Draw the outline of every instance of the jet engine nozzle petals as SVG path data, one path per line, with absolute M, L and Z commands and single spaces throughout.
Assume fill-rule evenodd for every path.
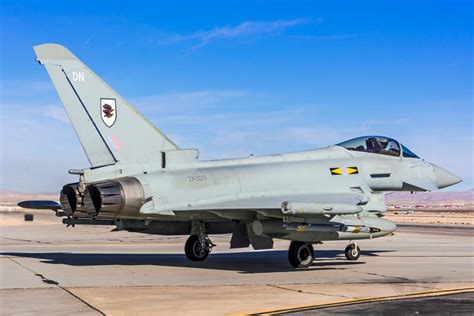
M 114 218 L 118 216 L 137 216 L 140 209 L 145 202 L 145 197 L 143 187 L 139 181 L 139 180 L 133 177 L 125 177 L 93 183 L 88 185 L 85 193 L 84 194 L 84 207 L 88 214 L 93 217 L 97 216 L 102 217 Z

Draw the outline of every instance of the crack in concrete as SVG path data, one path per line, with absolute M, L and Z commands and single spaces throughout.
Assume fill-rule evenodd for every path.
M 106 314 L 97 308 L 93 306 L 78 296 L 59 284 L 58 282 L 51 279 L 49 279 L 45 277 L 41 274 L 27 267 L 21 263 L 11 257 L 2 256 L 10 260 L 19 266 L 28 271 L 32 273 L 36 276 L 40 277 L 43 282 L 49 284 L 53 285 L 61 289 L 78 300 L 97 312 L 101 315 L 105 316 Z
M 276 288 L 283 290 L 285 290 L 295 292 L 306 294 L 317 295 L 327 296 L 330 297 L 347 298 L 351 298 L 353 297 L 342 295 L 333 295 L 325 293 L 313 292 L 306 291 L 295 289 L 285 287 L 276 285 L 268 284 L 266 284 L 266 286 Z
M 353 270 L 349 270 L 356 273 L 366 274 L 365 275 L 377 276 L 386 279 L 391 280 L 393 281 L 388 281 L 384 283 L 393 285 L 402 284 L 416 284 L 418 288 L 431 289 L 442 289 L 435 286 L 440 283 L 439 281 L 435 282 L 426 281 L 407 278 L 395 276 L 388 275 L 376 273 L 374 272 L 365 272 Z M 424 284 L 431 284 L 433 283 L 437 284 L 436 285 L 429 287 L 431 286 L 424 286 Z M 400 281 L 396 282 L 393 282 L 394 279 Z
M 397 279 L 403 281 L 408 281 L 410 284 L 412 281 L 412 280 L 408 278 L 401 277 L 388 275 L 381 274 L 373 272 L 366 272 L 351 270 L 354 272 L 360 273 L 368 275 L 377 276 L 388 279 L 392 278 L 393 279 Z
M 23 239 L 10 238 L 6 237 L 1 237 L 2 239 L 16 241 L 27 242 L 43 244 L 52 244 L 49 242 L 39 241 L 35 240 Z

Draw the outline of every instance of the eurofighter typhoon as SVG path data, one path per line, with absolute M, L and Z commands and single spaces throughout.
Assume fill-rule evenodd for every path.
M 291 240 L 287 257 L 294 268 L 310 267 L 314 258 L 313 245 L 332 240 L 348 240 L 348 245 L 344 252 L 348 260 L 357 260 L 361 253 L 356 241 L 390 235 L 396 228 L 395 224 L 382 217 L 386 210 L 385 193 L 393 191 L 430 191 L 453 185 L 463 180 L 446 170 L 425 161 L 394 139 L 381 136 L 370 136 L 355 138 L 329 147 L 301 152 L 223 160 L 198 160 L 199 152 L 195 149 L 181 149 L 67 49 L 57 44 L 45 44 L 34 47 L 38 62 L 45 67 L 58 93 L 90 163 L 90 168 L 68 171 L 78 177 L 78 182 L 64 185 L 60 193 L 60 201 L 26 201 L 18 203 L 22 208 L 53 209 L 66 225 L 114 225 L 116 230 L 164 235 L 190 235 L 184 247 L 185 254 L 191 261 L 201 261 L 206 259 L 214 246 L 208 234 L 232 234 L 230 248 L 252 247 L 256 249 L 272 249 L 274 238 Z

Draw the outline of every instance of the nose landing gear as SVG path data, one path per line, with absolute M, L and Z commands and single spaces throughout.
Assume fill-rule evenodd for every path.
M 354 261 L 359 259 L 360 255 L 360 249 L 356 242 L 352 242 L 346 247 L 345 251 L 345 255 L 348 260 Z

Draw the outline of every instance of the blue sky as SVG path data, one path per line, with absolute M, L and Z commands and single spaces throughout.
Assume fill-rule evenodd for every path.
M 191 2 L 170 1 L 157 3 L 113 1 L 2 1 L 0 2 L 1 46 L 1 188 L 29 192 L 56 192 L 64 183 L 76 180 L 67 174 L 69 168 L 86 168 L 88 163 L 45 70 L 34 61 L 33 45 L 49 42 L 62 43 L 148 117 L 182 148 L 200 148 L 201 158 L 221 158 L 302 150 L 330 145 L 359 135 L 382 134 L 397 138 L 419 155 L 462 176 L 465 181 L 451 190 L 464 190 L 474 187 L 473 136 L 473 1 L 340 1 L 334 4 L 330 1 L 263 1 Z

